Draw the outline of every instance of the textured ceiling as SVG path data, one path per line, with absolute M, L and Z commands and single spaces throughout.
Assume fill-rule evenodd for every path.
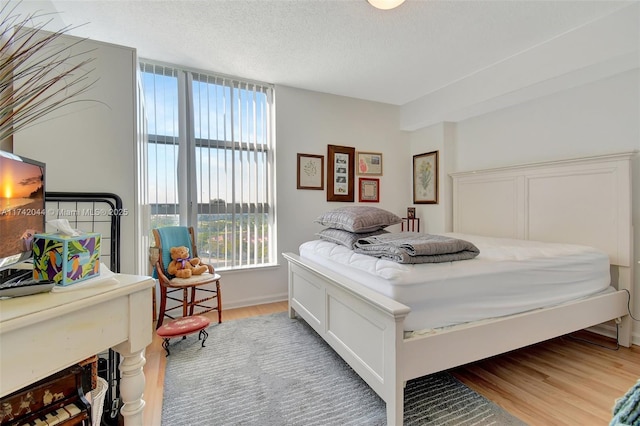
M 591 21 L 620 9 L 630 3 L 617 1 L 508 1 L 468 1 L 408 0 L 397 9 L 386 11 L 374 9 L 364 0 L 285 0 L 85 1 L 50 0 L 41 3 L 55 6 L 64 24 L 83 25 L 71 33 L 94 39 L 137 48 L 140 57 L 277 84 L 399 105 L 409 102 Z M 34 7 L 41 2 L 27 1 L 21 7 Z

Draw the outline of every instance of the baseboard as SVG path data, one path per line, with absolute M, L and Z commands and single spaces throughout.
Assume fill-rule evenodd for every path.
M 588 331 L 608 337 L 614 339 L 616 338 L 616 330 L 615 326 L 607 324 L 600 324 L 587 329 Z M 631 341 L 633 345 L 640 346 L 640 332 L 637 331 L 632 332 Z
M 223 299 L 223 310 L 229 309 L 240 308 L 258 305 L 264 304 L 284 301 L 288 300 L 288 293 L 281 293 L 272 295 L 260 297 L 256 297 L 233 301 L 228 301 Z

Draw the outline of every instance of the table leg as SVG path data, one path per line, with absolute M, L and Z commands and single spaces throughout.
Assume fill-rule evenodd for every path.
M 144 426 L 143 414 L 145 402 L 142 398 L 145 386 L 145 377 L 143 371 L 143 367 L 146 362 L 144 355 L 144 349 L 139 351 L 129 352 L 125 345 L 121 345 L 114 348 L 122 357 L 119 368 L 121 374 L 120 389 L 120 395 L 124 405 L 121 409 L 121 413 L 124 419 L 125 426 Z

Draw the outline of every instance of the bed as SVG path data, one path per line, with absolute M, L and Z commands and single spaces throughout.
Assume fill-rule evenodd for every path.
M 470 242 L 479 248 L 480 254 L 474 259 L 450 262 L 410 265 L 357 253 L 343 245 L 319 239 L 303 243 L 299 250 L 301 259 L 313 262 L 407 306 L 412 309 L 403 322 L 405 336 L 428 333 L 440 328 L 524 312 L 542 307 L 555 305 L 604 292 L 611 291 L 609 261 L 606 253 L 588 246 L 499 238 L 491 238 L 473 235 L 447 233 L 442 236 Z M 397 233 L 401 239 L 404 233 Z
M 302 317 L 354 370 L 386 403 L 387 425 L 401 425 L 403 421 L 404 384 L 409 380 L 519 348 L 578 330 L 613 321 L 617 327 L 619 344 L 630 347 L 632 329 L 627 307 L 632 290 L 631 160 L 633 152 L 452 174 L 453 186 L 452 213 L 453 233 L 588 246 L 605 253 L 609 258 L 612 289 L 586 297 L 524 312 L 434 329 L 429 333 L 407 335 L 407 319 L 412 311 L 409 306 L 361 284 L 347 273 L 293 253 L 283 253 L 289 265 L 289 315 Z M 604 325 L 601 332 L 611 331 L 615 326 Z

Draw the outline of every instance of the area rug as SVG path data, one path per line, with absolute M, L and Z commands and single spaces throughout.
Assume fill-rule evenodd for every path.
M 309 426 L 352 425 L 386 425 L 385 403 L 302 319 L 289 319 L 285 312 L 210 325 L 208 329 L 209 336 L 203 349 L 196 335 L 171 341 L 165 376 L 162 418 L 163 426 L 211 425 Z M 522 422 L 458 381 L 448 373 L 440 373 L 409 381 L 405 390 L 405 425 L 525 425 Z

